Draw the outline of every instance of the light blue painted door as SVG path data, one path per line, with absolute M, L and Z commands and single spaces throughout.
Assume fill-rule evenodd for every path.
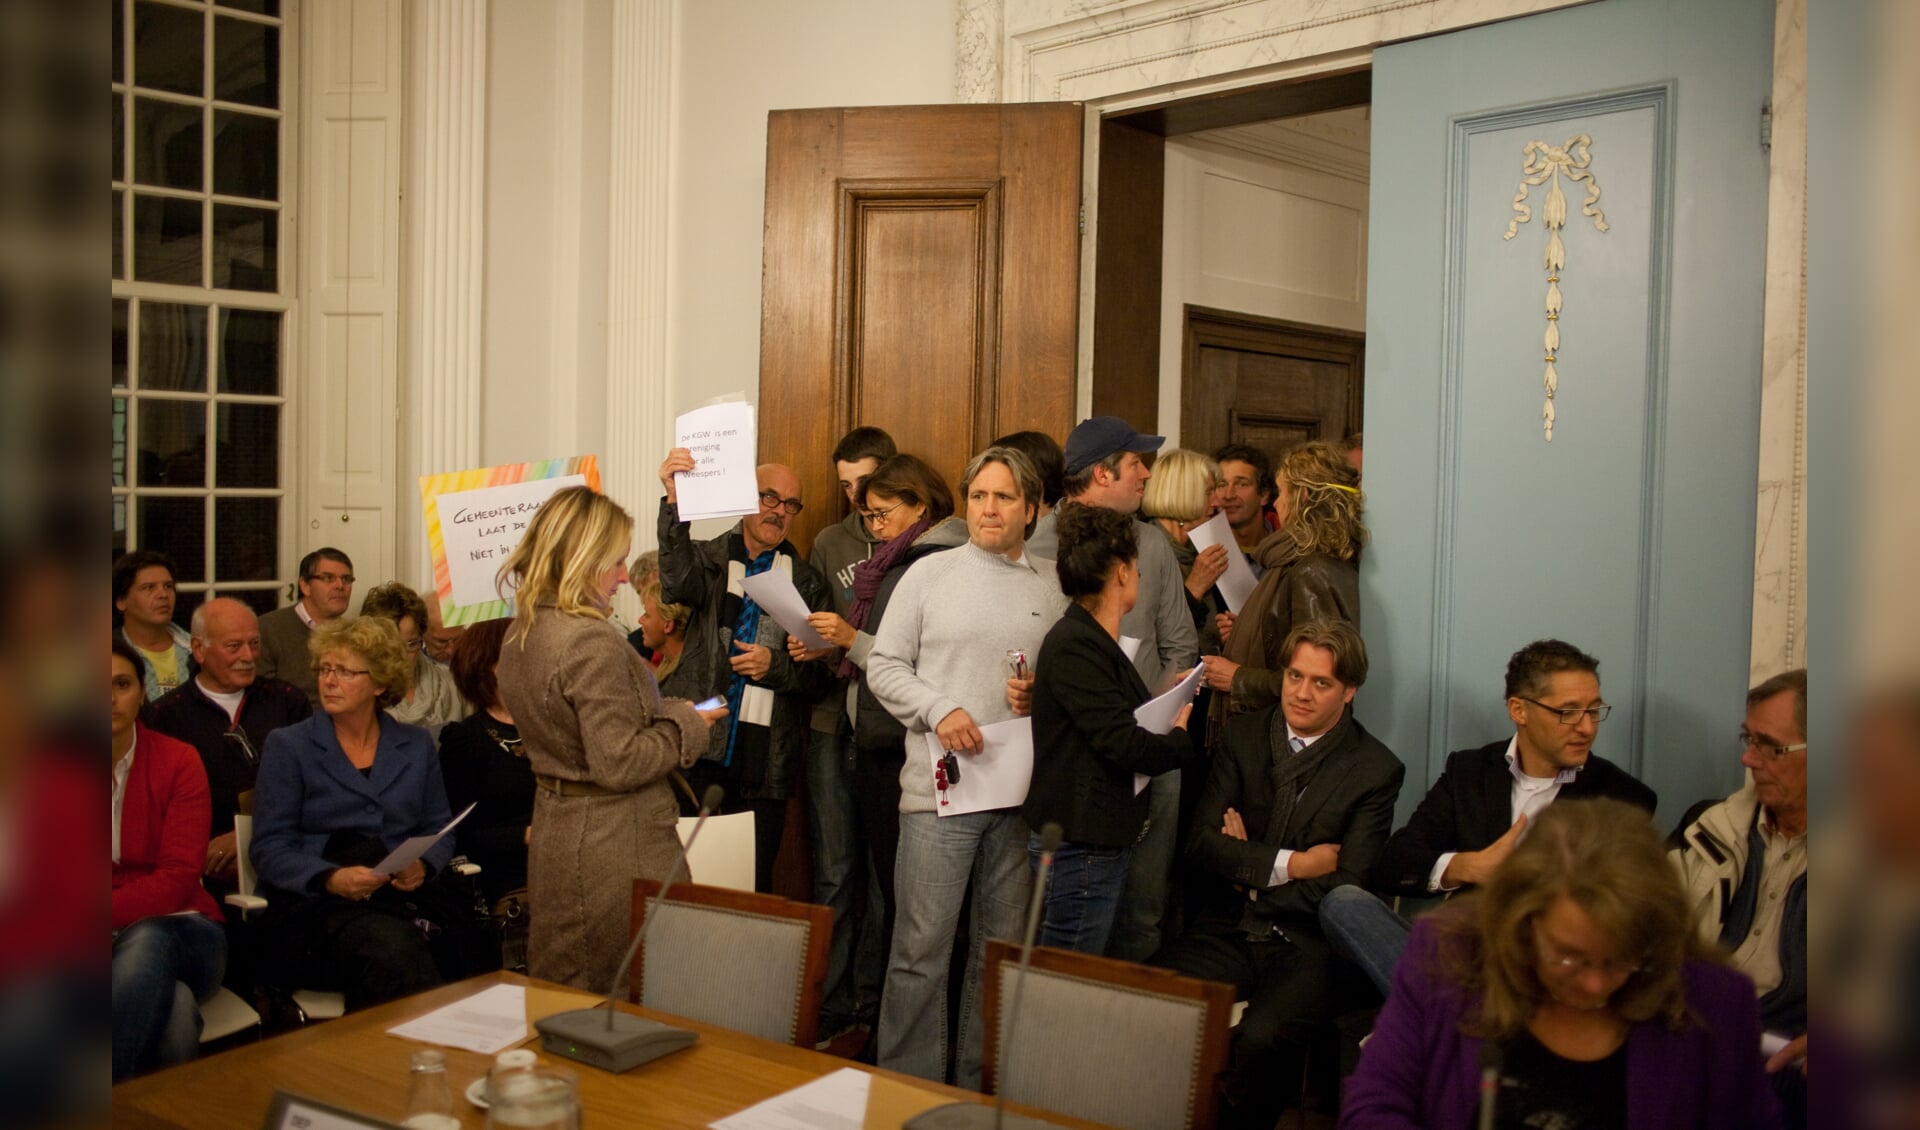
M 1441 769 L 1447 752 L 1510 736 L 1502 685 L 1507 656 L 1533 638 L 1559 636 L 1598 656 L 1604 696 L 1616 707 L 1594 747 L 1656 788 L 1667 823 L 1695 799 L 1730 792 L 1741 780 L 1734 743 L 1748 674 L 1765 230 L 1766 159 L 1760 119 L 1770 89 L 1772 5 L 1764 0 L 1606 0 L 1590 5 L 1383 48 L 1374 55 L 1365 475 L 1373 542 L 1362 564 L 1364 624 L 1376 672 L 1359 698 L 1359 716 L 1409 764 L 1403 819 Z M 1548 269 L 1549 197 L 1555 178 L 1565 202 L 1561 265 Z M 1548 356 L 1557 375 L 1550 443 L 1544 432 Z M 1525 179 L 1525 223 L 1514 203 Z

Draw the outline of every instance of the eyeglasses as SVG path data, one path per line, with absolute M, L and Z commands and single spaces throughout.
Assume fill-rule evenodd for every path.
M 245 732 L 236 725 L 224 732 L 224 738 L 236 744 L 249 763 L 253 763 L 259 761 L 259 756 Z
M 370 675 L 370 671 L 365 669 L 355 669 L 329 664 L 324 664 L 315 668 L 315 672 L 318 679 L 336 678 L 346 680 L 356 677 Z
M 1560 950 L 1542 934 L 1535 932 L 1536 947 L 1542 963 L 1567 973 L 1577 975 L 1597 971 L 1610 978 L 1621 979 L 1646 971 L 1648 967 L 1645 963 L 1614 959 L 1597 962 L 1580 955 L 1568 954 Z
M 797 498 L 783 498 L 774 491 L 764 490 L 758 493 L 760 505 L 764 508 L 780 507 L 790 516 L 797 516 L 804 508 L 803 502 Z
M 1524 696 L 1515 696 L 1522 701 L 1536 706 L 1553 714 L 1562 726 L 1574 726 L 1584 716 L 1597 724 L 1604 721 L 1609 715 L 1612 708 L 1610 704 L 1602 704 L 1597 706 L 1584 708 L 1574 707 L 1565 708 L 1555 707 Z
M 898 502 L 884 510 L 869 510 L 863 515 L 870 524 L 876 524 L 886 521 L 891 513 L 905 505 L 904 501 Z
M 355 583 L 356 579 L 354 575 L 350 573 L 343 574 L 331 573 L 316 573 L 304 579 L 314 582 L 325 584 L 342 584 L 351 585 Z
M 403 640 L 404 648 L 411 654 L 416 654 L 422 651 L 425 646 L 425 639 L 416 639 L 414 640 Z
M 1770 739 L 1752 734 L 1743 729 L 1738 733 L 1741 750 L 1754 749 L 1776 759 L 1786 756 L 1790 753 L 1807 749 L 1809 743 L 1803 742 L 1792 744 L 1777 744 Z

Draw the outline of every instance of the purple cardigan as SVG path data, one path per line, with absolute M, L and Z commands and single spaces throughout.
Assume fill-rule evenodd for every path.
M 1757 1003 L 1751 981 L 1729 968 L 1690 961 L 1683 973 L 1688 1004 L 1697 1022 L 1677 1032 L 1656 1021 L 1633 1025 L 1627 1040 L 1628 1126 L 1633 1130 L 1777 1130 L 1780 1115 L 1763 1067 Z M 1395 969 L 1393 988 L 1346 1088 L 1339 1126 L 1364 1130 L 1471 1130 L 1477 1103 L 1480 1040 L 1462 1033 L 1459 1026 L 1468 1002 L 1464 991 L 1439 977 L 1432 964 L 1437 946 L 1432 922 L 1417 922 L 1405 953 Z

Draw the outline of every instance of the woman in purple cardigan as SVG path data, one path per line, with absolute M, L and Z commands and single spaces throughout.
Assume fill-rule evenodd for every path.
M 1340 1125 L 1358 1130 L 1467 1130 L 1478 1125 L 1586 1130 L 1772 1130 L 1780 1119 L 1763 1067 L 1757 1006 L 1752 983 L 1699 949 L 1676 876 L 1645 813 L 1615 800 L 1560 802 L 1545 810 L 1486 887 L 1420 919 L 1395 972 L 1393 988 L 1346 1091 Z M 1479 1123 L 1483 1072 L 1498 1079 L 1492 1123 Z

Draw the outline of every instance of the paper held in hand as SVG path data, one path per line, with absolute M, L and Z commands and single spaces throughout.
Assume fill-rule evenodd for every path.
M 1180 710 L 1194 701 L 1205 665 L 1200 662 L 1171 689 L 1136 708 L 1134 713 L 1137 725 L 1150 732 L 1163 735 L 1169 733 Z M 1134 791 L 1136 796 L 1145 789 L 1152 778 L 1144 774 L 1135 774 Z
M 741 400 L 710 404 L 676 417 L 674 446 L 687 448 L 695 459 L 696 469 L 675 474 L 678 512 L 682 521 L 755 514 L 759 508 L 756 469 L 757 422 L 754 406 Z
M 831 645 L 810 626 L 806 618 L 811 612 L 787 573 L 776 569 L 743 578 L 741 583 L 745 594 L 771 615 L 791 636 L 799 639 L 808 650 L 819 650 Z
M 476 802 L 470 804 L 437 833 L 412 837 L 404 841 L 373 869 L 376 873 L 389 877 L 396 874 L 418 859 L 437 842 L 451 832 L 476 806 Z
M 960 781 L 945 790 L 944 803 L 936 806 L 936 814 L 946 816 L 1015 807 L 1024 803 L 1032 777 L 1034 752 L 1030 717 L 1018 717 L 978 727 L 983 739 L 983 749 L 976 754 L 957 753 L 962 769 Z M 946 751 L 937 733 L 928 733 L 925 740 L 931 765 L 938 765 Z
M 1237 615 L 1251 595 L 1257 582 L 1245 554 L 1240 550 L 1223 512 L 1188 533 L 1189 539 L 1201 552 L 1216 544 L 1225 546 L 1227 553 L 1227 568 L 1216 584 L 1230 611 Z

